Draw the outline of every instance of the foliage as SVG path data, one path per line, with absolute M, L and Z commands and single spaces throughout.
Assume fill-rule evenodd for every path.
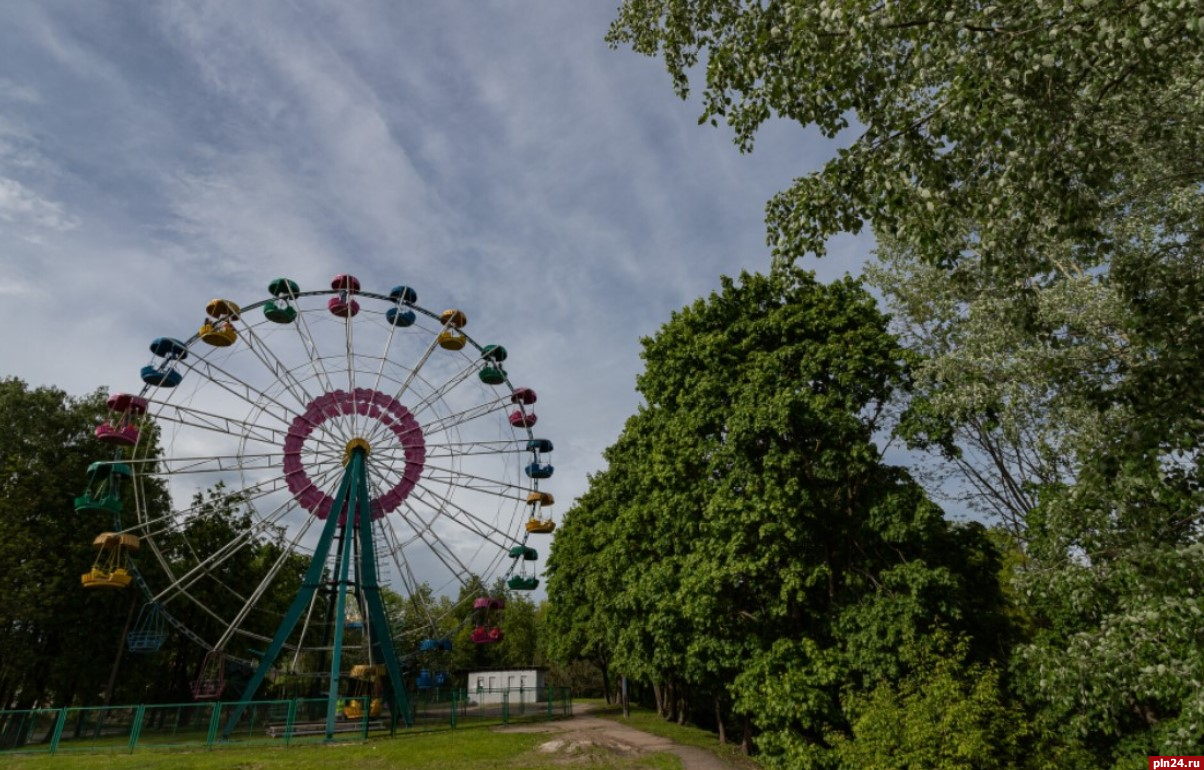
M 1089 237 L 1100 218 L 1132 204 L 1135 198 L 1191 188 L 1201 179 L 1198 130 L 1204 108 L 1198 85 L 1204 72 L 1199 8 L 1194 2 L 1015 2 L 823 0 L 819 2 L 724 0 L 626 0 L 607 37 L 612 45 L 629 44 L 640 54 L 662 54 L 679 96 L 687 94 L 695 67 L 706 64 L 702 121 L 724 119 L 742 150 L 750 150 L 758 128 L 775 116 L 814 126 L 833 138 L 859 131 L 821 171 L 800 178 L 769 204 L 770 243 L 783 263 L 822 249 L 828 236 L 872 223 L 878 232 L 904 239 L 925 261 L 950 265 L 969 253 L 1031 273 L 1050 259 L 1030 237 L 1074 240 L 1088 250 L 1106 253 L 1109 243 Z M 1142 189 L 1152 167 L 1161 184 Z
M 907 383 L 906 355 L 889 334 L 872 298 L 851 279 L 824 287 L 803 271 L 784 269 L 772 277 L 742 275 L 739 282 L 724 278 L 723 290 L 682 310 L 643 346 L 646 368 L 637 385 L 647 402 L 606 454 L 609 465 L 567 516 L 553 548 L 549 580 L 550 622 L 585 630 L 575 651 L 586 649 L 585 640 L 608 647 L 616 669 L 651 684 L 663 715 L 711 712 L 719 727 L 733 719 L 742 723 L 741 741 L 749 746 L 753 730 L 768 759 L 784 766 L 831 763 L 828 734 L 848 729 L 840 707 L 842 695 L 903 676 L 909 666 L 896 651 L 902 644 L 923 645 L 932 630 L 948 627 L 975 638 L 975 658 L 987 659 L 999 634 L 997 557 L 980 528 L 953 528 L 904 471 L 884 465 L 874 439 L 889 398 Z
M 1179 342 L 1201 336 L 1204 261 L 1195 224 L 1170 237 L 1153 218 L 1135 207 L 1128 214 L 1106 270 L 1055 272 L 1017 286 L 970 259 L 952 274 L 927 264 L 897 242 L 885 240 L 872 278 L 891 302 L 910 347 L 926 355 L 916 370 L 916 396 L 901 429 L 916 445 L 939 447 L 968 503 L 1005 520 L 1021 556 L 1009 578 L 1031 631 L 1015 662 L 1016 683 L 1061 747 L 1087 746 L 1094 764 L 1110 765 L 1150 751 L 1169 753 L 1198 742 L 1201 722 L 1197 694 L 1180 679 L 1149 673 L 1172 670 L 1194 678 L 1203 638 L 1181 625 L 1195 602 L 1194 566 L 1201 533 L 1202 493 L 1200 391 L 1204 366 L 1197 347 Z
M 613 594 L 607 584 L 605 563 L 599 559 L 604 550 L 607 509 L 605 497 L 608 493 L 607 472 L 591 477 L 588 490 L 564 516 L 545 566 L 549 607 L 544 615 L 543 634 L 545 650 L 549 660 L 566 664 L 576 661 L 588 661 L 599 670 L 604 695 L 609 699 L 608 679 L 616 638 L 605 609 Z
M 909 645 L 901 653 L 919 657 L 913 671 L 897 682 L 882 682 L 867 693 L 854 693 L 843 703 L 850 719 L 852 736 L 834 734 L 834 750 L 842 766 L 879 770 L 950 770 L 969 767 L 985 769 L 1015 767 L 1022 758 L 1022 743 L 1030 729 L 1018 707 L 1010 706 L 996 666 L 965 662 L 966 648 L 964 642 L 937 656 L 929 648 Z
M 90 544 L 96 535 L 113 529 L 112 515 L 94 510 L 75 512 L 73 499 L 86 487 L 88 464 L 113 454 L 93 437 L 93 430 L 106 410 L 103 392 L 76 399 L 55 388 L 30 388 L 18 379 L 0 380 L 0 423 L 6 427 L 0 440 L 0 514 L 5 546 L 0 552 L 0 570 L 5 576 L 6 587 L 0 597 L 0 705 L 26 707 L 35 703 L 68 702 L 97 703 L 103 697 L 113 656 L 123 643 L 122 630 L 131 606 L 128 597 L 119 592 L 86 592 L 80 587 L 79 576 L 90 568 L 97 553 Z
M 1104 766 L 1200 743 L 1199 706 L 1193 688 L 1201 643 L 1192 623 L 1204 482 L 1204 355 L 1196 342 L 1204 333 L 1204 169 L 1201 153 L 1204 18 L 1193 2 L 864 3 L 853 0 L 754 3 L 737 0 L 628 0 L 609 36 L 646 54 L 662 53 L 679 93 L 685 95 L 694 66 L 705 61 L 704 119 L 725 118 L 746 151 L 760 126 L 775 114 L 847 140 L 836 158 L 774 198 L 768 209 L 770 242 L 781 265 L 822 248 L 831 233 L 873 225 L 883 261 L 872 277 L 891 305 L 909 348 L 925 356 L 915 368 L 915 397 L 900 428 L 913 444 L 941 450 L 930 481 L 976 508 L 1003 518 L 1019 557 L 1006 577 L 1028 634 L 1013 664 L 1014 686 L 1034 712 L 1049 756 Z

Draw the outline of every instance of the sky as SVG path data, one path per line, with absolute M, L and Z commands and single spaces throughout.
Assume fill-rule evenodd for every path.
M 192 335 L 209 299 L 222 296 L 243 304 L 266 298 L 269 280 L 286 275 L 307 288 L 324 288 L 336 273 L 354 273 L 366 289 L 384 292 L 399 282 L 417 287 L 424 305 L 462 308 L 471 320 L 466 330 L 507 346 L 510 372 L 538 391 L 541 428 L 556 444 L 556 497 L 566 504 L 582 492 L 638 401 L 639 344 L 681 307 L 719 287 L 719 276 L 769 268 L 763 204 L 795 178 L 820 167 L 836 148 L 819 134 L 782 121 L 763 127 L 753 154 L 739 154 L 727 129 L 698 125 L 699 102 L 678 100 L 660 60 L 606 47 L 604 39 L 616 2 L 507 2 L 10 2 L 0 3 L 0 267 L 0 374 L 81 394 L 100 388 L 134 390 L 152 337 Z M 866 237 L 839 240 L 825 259 L 806 263 L 824 280 L 859 271 L 872 245 Z

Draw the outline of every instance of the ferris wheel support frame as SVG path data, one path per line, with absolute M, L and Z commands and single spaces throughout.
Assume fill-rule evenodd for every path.
M 412 725 L 408 702 L 377 579 L 372 538 L 372 516 L 365 459 L 367 450 L 360 446 L 351 446 L 346 469 L 300 589 L 233 710 L 220 736 L 226 741 L 234 730 L 243 713 L 284 647 L 286 642 L 322 584 L 322 574 L 335 536 L 342 530 L 342 543 L 337 580 L 336 617 L 342 617 L 345 609 L 348 589 L 352 583 L 349 576 L 353 539 L 359 542 L 359 588 L 369 613 L 368 631 L 374 655 L 384 663 L 389 679 L 390 729 L 395 730 L 400 717 L 408 728 Z M 326 741 L 333 741 L 338 710 L 344 623 L 335 622 L 332 651 L 325 734 Z

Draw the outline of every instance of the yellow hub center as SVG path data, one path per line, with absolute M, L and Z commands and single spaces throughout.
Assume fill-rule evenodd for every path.
M 343 462 L 344 467 L 349 463 L 353 450 L 357 448 L 362 449 L 365 455 L 371 454 L 370 444 L 366 439 L 358 437 L 350 440 L 347 444 Z

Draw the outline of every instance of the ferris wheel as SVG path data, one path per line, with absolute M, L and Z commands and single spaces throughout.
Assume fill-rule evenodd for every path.
M 354 275 L 337 275 L 326 289 L 304 291 L 293 279 L 274 279 L 264 298 L 245 304 L 222 298 L 210 301 L 194 335 L 153 339 L 140 391 L 110 396 L 111 415 L 95 432 L 115 449 L 114 460 L 94 463 L 76 509 L 111 512 L 114 528 L 96 537 L 97 563 L 80 579 L 86 589 L 140 587 L 148 599 L 128 639 L 131 652 L 153 652 L 174 628 L 205 651 L 192 692 L 197 699 L 228 698 L 230 665 L 242 666 L 241 701 L 249 700 L 266 677 L 313 676 L 329 699 L 332 722 L 340 679 L 375 680 L 396 718 L 402 715 L 406 686 L 429 687 L 433 674 L 407 664 L 449 649 L 458 624 L 470 624 L 472 644 L 498 643 L 504 600 L 489 591 L 501 581 L 512 590 L 536 589 L 537 538 L 552 531 L 552 495 L 539 484 L 552 476 L 551 441 L 536 434 L 535 390 L 510 383 L 506 349 L 490 339 L 481 344 L 465 332 L 469 318 L 460 308 L 434 312 L 419 305 L 416 289 L 402 285 L 382 294 L 363 290 Z

